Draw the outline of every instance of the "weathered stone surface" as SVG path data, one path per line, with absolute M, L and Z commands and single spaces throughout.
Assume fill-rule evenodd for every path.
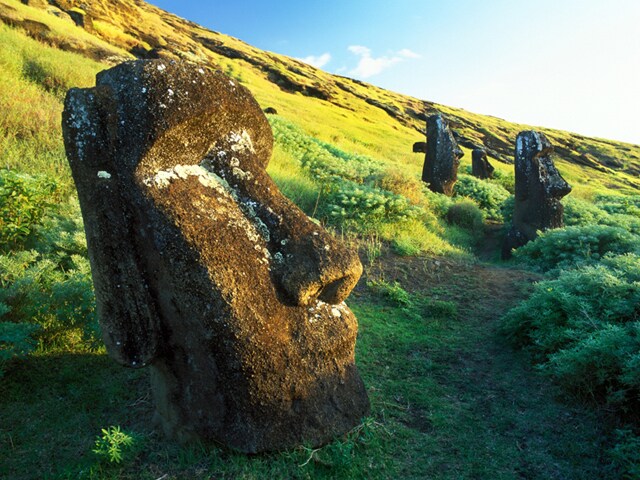
M 493 173 L 495 169 L 488 160 L 486 150 L 479 148 L 477 148 L 472 151 L 472 175 L 478 178 L 483 179 L 488 179 L 493 177 Z
M 98 74 L 96 88 L 70 90 L 62 117 L 65 145 L 81 203 L 103 336 L 110 355 L 123 365 L 134 367 L 150 366 L 157 415 L 166 433 L 180 440 L 214 440 L 245 452 L 271 451 L 303 444 L 319 445 L 354 427 L 369 410 L 368 398 L 353 359 L 358 322 L 343 301 L 360 277 L 362 267 L 357 256 L 314 223 L 281 194 L 264 170 L 271 156 L 273 137 L 267 120 L 248 90 L 226 77 L 190 64 L 156 60 L 128 62 Z
M 427 151 L 427 146 L 426 142 L 415 142 L 413 145 L 413 153 L 426 153 Z
M 437 193 L 441 193 L 451 196 L 453 193 L 453 188 L 457 180 L 457 172 L 463 152 L 458 146 L 445 120 L 440 113 L 427 117 L 427 140 L 425 162 L 423 167 L 422 180 L 429 184 L 429 189 Z
M 506 236 L 502 254 L 504 258 L 508 258 L 511 254 L 512 249 L 517 248 L 536 238 L 539 231 L 563 227 L 563 208 L 560 199 L 570 193 L 572 187 L 563 179 L 550 156 L 554 149 L 544 134 L 536 131 L 524 131 L 519 133 L 516 139 L 515 158 L 515 203 L 512 227 Z

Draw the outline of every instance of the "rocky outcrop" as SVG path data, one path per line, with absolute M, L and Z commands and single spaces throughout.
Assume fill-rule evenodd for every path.
M 536 238 L 539 231 L 563 227 L 563 207 L 560 200 L 572 190 L 569 184 L 563 179 L 550 156 L 554 149 L 547 138 L 543 133 L 535 131 L 524 131 L 519 133 L 516 140 L 515 159 L 515 202 L 512 226 L 506 237 L 503 247 L 503 258 L 508 258 L 511 254 L 512 249 L 517 248 Z
M 493 177 L 493 173 L 495 169 L 488 160 L 487 153 L 484 149 L 476 148 L 472 152 L 472 175 L 478 178 L 483 179 L 488 179 Z
M 279 192 L 265 170 L 271 154 L 273 137 L 267 120 L 249 91 L 225 76 L 190 64 L 154 60 L 129 62 L 98 74 L 96 88 L 71 90 L 66 97 L 63 123 L 65 146 L 82 207 L 100 321 L 109 354 L 125 367 L 150 367 L 157 415 L 167 435 L 182 440 L 216 441 L 245 452 L 273 451 L 300 445 L 319 445 L 352 429 L 369 410 L 368 398 L 353 359 L 358 322 L 343 302 L 363 271 L 358 256 L 313 222 Z
M 428 184 L 429 189 L 437 193 L 442 193 L 449 196 L 453 195 L 453 188 L 457 180 L 457 173 L 461 157 L 463 156 L 463 152 L 458 146 L 451 132 L 445 119 L 439 114 L 428 116 L 427 123 L 427 148 L 422 176 L 422 180 Z

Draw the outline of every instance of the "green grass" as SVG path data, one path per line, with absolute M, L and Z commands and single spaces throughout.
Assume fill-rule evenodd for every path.
M 95 74 L 103 69 L 103 65 L 76 54 L 62 51 L 42 44 L 21 34 L 17 31 L 0 24 L 0 81 L 3 86 L 0 92 L 0 166 L 30 173 L 42 173 L 63 181 L 70 187 L 70 177 L 61 136 L 61 126 L 62 101 L 67 89 L 73 86 L 88 86 L 94 83 Z

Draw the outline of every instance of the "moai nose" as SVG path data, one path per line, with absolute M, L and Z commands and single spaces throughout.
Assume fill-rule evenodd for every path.
M 281 279 L 282 285 L 297 305 L 305 305 L 310 304 L 317 300 L 332 304 L 338 304 L 345 300 L 357 283 L 363 271 L 362 265 L 356 252 L 348 248 L 329 234 L 306 219 L 302 220 L 314 225 L 314 229 L 303 236 L 297 235 L 291 241 L 291 245 L 284 260 L 284 267 Z

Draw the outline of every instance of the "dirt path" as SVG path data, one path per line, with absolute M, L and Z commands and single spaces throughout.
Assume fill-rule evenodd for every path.
M 439 430 L 426 430 L 431 437 L 425 445 L 434 464 L 434 478 L 515 478 L 536 479 L 613 478 L 607 473 L 602 431 L 602 419 L 596 417 L 588 408 L 563 402 L 550 382 L 531 367 L 528 359 L 505 343 L 497 331 L 500 319 L 507 310 L 526 297 L 531 284 L 540 278 L 531 272 L 484 263 L 463 263 L 448 259 L 399 257 L 388 253 L 367 271 L 368 276 L 399 283 L 416 297 L 454 302 L 458 311 L 457 318 L 449 320 L 445 334 L 447 345 L 429 349 L 430 361 L 440 367 L 429 372 L 444 392 L 443 407 L 448 413 L 437 412 L 439 416 L 447 416 Z M 415 414 L 415 428 L 423 430 L 429 414 Z M 478 476 L 469 474 L 469 462 L 478 462 Z M 487 477 L 487 465 L 495 464 L 495 476 Z M 460 464 L 450 461 L 460 457 Z

